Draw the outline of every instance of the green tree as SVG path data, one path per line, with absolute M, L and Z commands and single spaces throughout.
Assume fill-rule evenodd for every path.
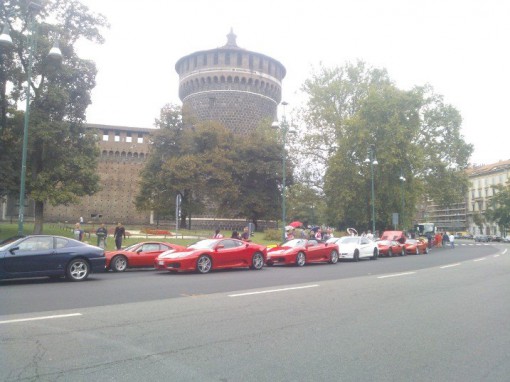
M 434 96 L 429 87 L 403 91 L 390 84 L 383 84 L 370 90 L 365 99 L 360 101 L 359 110 L 350 118 L 344 121 L 343 137 L 338 141 L 338 148 L 328 163 L 325 179 L 325 191 L 328 207 L 328 217 L 331 224 L 350 225 L 369 228 L 371 217 L 371 182 L 370 167 L 364 163 L 370 145 L 375 145 L 378 164 L 374 168 L 376 226 L 382 229 L 390 227 L 392 213 L 401 211 L 402 191 L 407 205 L 406 216 L 414 216 L 414 207 L 422 198 L 432 198 L 438 201 L 456 201 L 465 191 L 468 182 L 464 170 L 473 147 L 464 142 L 460 134 L 460 118 L 457 111 L 450 106 L 442 104 L 441 97 Z M 399 180 L 400 173 L 404 175 L 407 180 L 403 188 Z M 443 190 L 447 185 L 449 190 Z
M 493 190 L 495 194 L 490 200 L 488 208 L 486 212 L 486 216 L 487 220 L 492 221 L 497 223 L 501 231 L 506 235 L 510 228 L 510 181 L 508 181 L 506 185 L 496 185 L 492 186 Z
M 31 112 L 30 116 L 26 187 L 27 196 L 35 201 L 35 222 L 34 233 L 42 233 L 44 217 L 44 205 L 49 202 L 53 205 L 75 203 L 81 196 L 94 194 L 98 189 L 98 177 L 95 171 L 98 153 L 94 134 L 85 130 L 83 126 L 86 109 L 91 102 L 90 94 L 95 85 L 96 68 L 93 62 L 79 58 L 74 48 L 76 41 L 84 38 L 100 44 L 104 41 L 99 29 L 108 26 L 105 18 L 92 12 L 77 0 L 48 0 L 41 4 L 41 8 L 34 17 L 34 26 L 37 51 L 33 54 L 32 76 L 27 85 L 28 51 L 26 36 L 29 32 L 28 2 L 23 0 L 7 0 L 0 5 L 0 16 L 9 23 L 15 48 L 4 59 L 9 60 L 8 69 L 2 77 L 12 85 L 10 93 L 2 95 L 11 107 L 5 108 L 6 124 L 2 132 L 2 146 L 14 145 L 20 153 L 21 125 L 19 115 L 14 109 L 24 98 L 23 88 L 29 85 L 31 92 Z M 52 44 L 51 37 L 58 38 L 63 56 L 62 61 L 57 65 L 46 58 Z M 20 191 L 12 187 L 17 184 L 20 159 L 12 172 L 6 174 L 2 188 L 12 193 Z M 5 161 L 3 150 L 1 161 Z M 51 25 L 45 22 L 50 19 Z

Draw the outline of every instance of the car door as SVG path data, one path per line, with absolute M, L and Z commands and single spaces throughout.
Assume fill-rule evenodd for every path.
M 368 257 L 372 256 L 373 249 L 373 245 L 371 241 L 367 238 L 365 237 L 361 237 L 360 240 L 360 256 L 363 257 Z
M 220 267 L 228 267 L 239 266 L 241 263 L 241 258 L 243 253 L 246 249 L 245 246 L 237 245 L 236 240 L 227 239 L 219 241 L 215 248 L 213 256 L 213 265 L 215 268 Z
M 134 260 L 131 261 L 131 265 L 139 267 L 148 266 L 152 267 L 154 264 L 154 260 L 159 254 L 163 252 L 160 243 L 145 243 L 137 249 L 135 253 Z M 169 248 L 165 246 L 165 248 Z
M 55 269 L 56 266 L 52 258 L 55 253 L 53 241 L 53 237 L 49 236 L 32 236 L 18 243 L 14 246 L 11 246 L 9 251 L 7 252 L 3 261 L 5 271 L 12 274 L 18 274 L 29 273 L 34 274 L 39 272 L 43 273 Z
M 308 240 L 307 245 L 307 252 L 306 250 L 307 261 L 316 261 L 322 258 L 325 250 L 325 246 L 323 243 L 319 243 L 315 240 Z

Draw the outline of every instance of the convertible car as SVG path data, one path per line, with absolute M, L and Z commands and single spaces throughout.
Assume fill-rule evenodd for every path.
M 389 256 L 398 255 L 402 256 L 406 254 L 405 250 L 405 246 L 397 241 L 393 240 L 380 240 L 376 242 L 378 247 L 379 252 L 379 256 Z
M 354 261 L 358 261 L 362 258 L 368 258 L 375 260 L 378 258 L 379 252 L 377 244 L 373 241 L 364 236 L 346 236 L 339 238 L 332 238 L 327 241 L 329 243 L 336 243 L 339 248 L 339 259 L 351 259 Z
M 35 277 L 47 276 L 52 277 L 60 277 L 64 276 L 71 281 L 84 281 L 91 272 L 104 272 L 105 260 L 104 250 L 100 248 L 72 239 L 64 237 L 47 235 L 31 235 L 0 246 L 0 279 Z
M 228 268 L 247 267 L 252 269 L 259 270 L 264 266 L 266 259 L 266 247 L 250 242 L 246 242 L 235 239 L 206 239 L 196 243 L 179 252 L 173 251 L 168 251 L 160 254 L 154 261 L 154 265 L 156 269 L 174 272 L 189 271 L 197 271 L 204 274 L 216 269 Z
M 419 255 L 420 253 L 424 254 L 428 254 L 429 250 L 428 251 L 428 246 L 426 241 L 422 239 L 408 239 L 405 243 L 405 249 L 406 253 Z
M 325 243 L 310 239 L 294 239 L 284 243 L 279 246 L 269 249 L 267 255 L 267 265 L 270 266 L 276 264 L 294 264 L 298 266 L 303 266 L 307 263 L 320 262 L 327 262 L 334 264 L 338 262 L 339 255 L 338 246 L 334 243 Z
M 165 251 L 178 251 L 185 250 L 186 247 L 170 243 L 162 242 L 144 242 L 132 245 L 121 250 L 110 251 L 106 252 L 106 270 L 110 269 L 115 272 L 122 272 L 129 268 L 153 267 L 155 258 Z

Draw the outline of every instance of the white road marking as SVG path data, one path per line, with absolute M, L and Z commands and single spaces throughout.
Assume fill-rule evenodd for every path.
M 386 278 L 397 277 L 407 275 L 415 274 L 417 272 L 403 272 L 405 273 L 391 274 L 392 275 L 379 276 L 378 279 L 382 279 Z
M 502 253 L 502 254 L 506 254 L 507 250 L 506 248 Z
M 455 264 L 444 265 L 446 266 L 441 266 L 440 269 L 444 269 L 446 268 L 453 267 L 461 265 L 461 263 L 453 263 Z
M 492 257 L 495 257 L 496 258 L 500 256 L 501 255 L 497 254 Z
M 482 261 L 486 260 L 486 258 L 481 258 L 473 260 L 475 262 Z
M 304 289 L 308 288 L 319 287 L 319 285 L 317 284 L 312 284 L 314 285 L 310 285 L 298 287 L 293 287 L 278 289 L 260 291 L 256 292 L 252 292 L 236 294 L 228 295 L 230 297 L 236 297 L 253 295 L 262 294 L 272 293 L 286 291 Z
M 76 313 L 72 314 L 60 315 L 46 316 L 29 318 L 0 321 L 0 324 L 4 324 L 13 323 L 23 322 L 41 320 L 51 319 L 64 318 L 71 317 L 80 316 L 83 314 L 79 313 Z

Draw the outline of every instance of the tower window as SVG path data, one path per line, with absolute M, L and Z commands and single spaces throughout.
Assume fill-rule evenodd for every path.
M 242 54 L 240 53 L 238 53 L 237 58 L 237 65 L 240 66 L 242 65 Z

